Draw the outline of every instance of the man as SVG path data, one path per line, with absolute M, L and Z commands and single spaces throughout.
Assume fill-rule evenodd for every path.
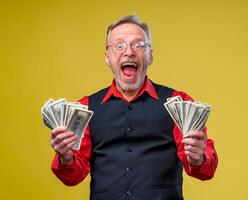
M 52 131 L 51 144 L 56 153 L 52 166 L 53 173 L 66 185 L 75 185 L 79 183 L 91 172 L 91 200 L 120 200 L 124 199 L 147 200 L 183 200 L 182 189 L 182 171 L 183 167 L 188 175 L 204 180 L 212 178 L 217 166 L 217 156 L 212 139 L 207 139 L 206 128 L 202 131 L 189 133 L 187 138 L 183 138 L 181 132 L 173 122 L 163 105 L 167 98 L 180 95 L 184 101 L 193 99 L 185 93 L 154 83 L 147 78 L 147 69 L 153 60 L 149 30 L 147 25 L 139 21 L 136 16 L 126 16 L 108 27 L 106 42 L 106 63 L 112 70 L 114 77 L 112 85 L 88 97 L 84 97 L 79 101 L 83 104 L 89 105 L 89 109 L 95 112 L 87 128 L 79 151 L 70 150 L 77 140 L 73 133 L 68 131 L 63 127 L 56 128 Z

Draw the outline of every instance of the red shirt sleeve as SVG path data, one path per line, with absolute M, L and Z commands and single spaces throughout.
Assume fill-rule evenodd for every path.
M 187 159 L 187 158 L 184 152 L 184 146 L 181 142 L 181 141 L 183 137 L 181 132 L 178 127 L 174 124 L 173 134 L 178 149 L 177 153 L 179 158 L 182 162 L 185 170 L 187 174 L 193 177 L 197 178 L 201 180 L 207 180 L 212 178 L 213 177 L 218 164 L 218 159 L 217 154 L 214 147 L 214 141 L 208 138 L 207 140 L 205 152 L 204 151 L 205 157 L 205 161 L 199 166 L 191 166 Z M 187 94 L 183 92 L 179 91 L 174 91 L 172 95 L 172 96 L 176 96 L 180 95 L 184 101 L 189 100 L 189 101 L 193 101 L 193 99 Z M 207 136 L 207 131 L 206 126 L 203 131 Z
M 59 157 L 57 153 L 56 153 L 52 163 L 52 167 L 51 167 L 54 174 L 66 185 L 71 185 L 69 186 L 75 185 L 79 183 L 86 177 L 90 170 L 90 164 L 89 162 L 91 154 L 91 146 L 90 131 L 89 126 L 88 124 L 85 130 L 84 135 L 84 136 L 81 143 L 81 147 L 80 150 L 74 150 L 74 158 L 73 162 L 70 166 L 66 166 L 59 163 Z M 86 96 L 80 100 L 79 101 L 80 103 L 85 105 L 89 105 L 88 96 Z

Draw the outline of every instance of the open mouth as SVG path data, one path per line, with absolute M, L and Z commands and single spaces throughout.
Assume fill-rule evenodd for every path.
M 131 78 L 135 76 L 138 70 L 138 64 L 135 62 L 123 62 L 121 65 L 121 70 L 124 75 L 129 78 Z

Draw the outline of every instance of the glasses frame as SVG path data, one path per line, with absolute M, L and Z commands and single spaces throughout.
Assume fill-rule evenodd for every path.
M 113 53 L 120 54 L 124 52 L 125 52 L 129 45 L 132 50 L 133 51 L 137 53 L 144 53 L 147 47 L 151 48 L 151 44 L 150 44 L 146 42 L 141 41 L 137 41 L 137 42 L 128 43 L 124 42 L 116 42 L 112 44 L 106 46 L 106 50 L 107 49 L 110 47 Z M 124 48 L 119 51 L 117 50 L 116 52 L 116 49 L 115 51 L 113 47 L 119 44 L 125 44 L 125 48 Z M 145 45 L 143 46 L 145 47 L 139 50 L 135 49 L 135 45 L 139 44 L 141 43 L 145 43 L 141 45 Z

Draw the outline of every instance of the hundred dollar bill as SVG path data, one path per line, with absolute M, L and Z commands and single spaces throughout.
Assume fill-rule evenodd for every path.
M 192 130 L 197 131 L 202 131 L 202 130 L 204 127 L 208 118 L 210 113 L 210 109 L 205 109 L 205 111 L 204 109 L 199 117 L 198 122 L 197 120 L 195 124 L 192 128 Z
M 72 115 L 73 111 L 76 109 L 88 110 L 88 106 L 80 104 L 81 103 L 67 103 L 64 109 L 63 121 L 63 125 L 67 127 Z
M 169 98 L 169 100 L 165 103 L 164 104 L 165 107 L 172 118 L 180 130 L 182 132 L 183 132 L 182 127 L 183 129 L 181 122 L 179 115 L 180 115 L 178 111 L 180 111 L 176 108 L 175 103 L 178 102 L 182 101 L 181 97 L 179 96 L 174 96 L 176 97 Z
M 43 107 L 42 107 L 41 111 L 44 121 L 45 125 L 49 127 L 50 128 L 55 128 L 56 126 L 56 124 L 51 115 L 50 111 L 48 109 L 48 105 L 49 105 L 55 101 L 51 98 L 46 102 L 45 103 Z
M 192 111 L 194 108 L 194 104 L 193 106 L 192 102 L 188 101 L 183 101 L 185 102 L 181 102 L 181 103 L 183 107 L 184 116 L 183 117 L 184 121 L 183 128 L 183 132 L 185 136 L 186 134 L 189 130 L 189 128 L 192 118 Z
M 77 143 L 73 146 L 73 150 L 74 149 L 78 150 L 80 148 L 81 142 L 82 139 L 84 135 L 84 131 L 89 121 L 93 114 L 93 112 L 91 111 L 78 108 L 75 108 L 72 112 L 70 120 L 67 126 L 67 130 L 72 132 L 77 135 L 78 139 Z
M 62 120 L 63 116 L 64 104 L 68 103 L 67 102 L 66 99 L 62 98 L 64 99 L 60 99 L 48 105 L 48 109 L 53 117 L 54 117 L 54 120 L 57 126 L 59 126 L 63 125 L 63 121 Z

